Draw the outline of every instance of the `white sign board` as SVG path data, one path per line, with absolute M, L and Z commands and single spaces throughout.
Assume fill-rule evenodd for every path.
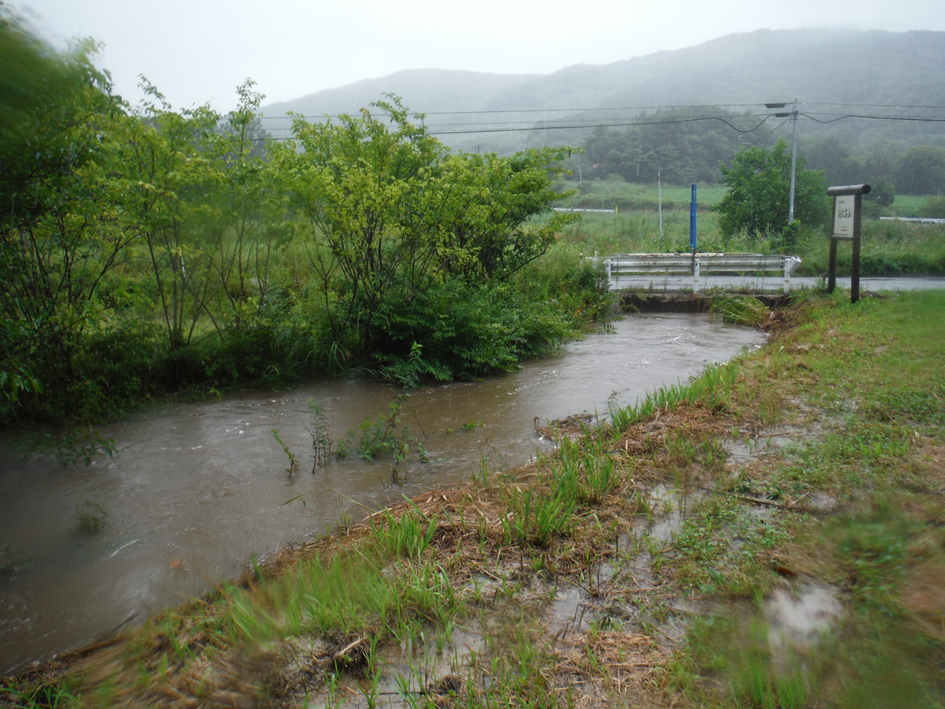
M 842 195 L 834 197 L 834 208 L 833 237 L 837 238 L 852 239 L 854 234 L 854 223 L 855 195 Z

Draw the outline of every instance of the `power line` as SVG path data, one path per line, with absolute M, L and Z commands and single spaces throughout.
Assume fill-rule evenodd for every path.
M 450 135 L 529 132 L 552 130 L 571 130 L 601 128 L 617 128 L 622 127 L 688 124 L 704 121 L 718 121 L 725 124 L 740 134 L 755 132 L 768 120 L 775 114 L 767 114 L 761 121 L 751 128 L 740 128 L 724 118 L 717 116 L 711 116 L 651 121 L 632 120 L 610 123 L 597 122 L 593 123 L 578 123 L 539 125 L 529 122 L 526 127 L 514 127 L 520 123 L 526 122 L 507 123 L 502 127 L 492 127 L 488 128 L 478 127 L 466 129 L 442 128 L 428 127 L 428 135 Z M 289 138 L 273 138 L 277 140 L 285 140 Z
M 788 121 L 786 120 L 776 126 L 770 131 L 753 142 L 741 148 L 743 150 L 753 147 L 759 143 L 766 139 L 772 135 L 779 129 L 785 125 Z M 727 161 L 734 160 L 737 155 L 737 152 L 725 160 Z
M 697 122 L 714 120 L 724 123 L 739 133 L 748 133 L 753 132 L 759 128 L 772 116 L 768 115 L 754 127 L 746 129 L 739 128 L 724 118 L 715 116 L 700 117 L 683 119 L 675 119 L 660 121 L 627 121 L 615 123 L 596 123 L 561 125 L 559 124 L 532 126 L 524 128 L 503 128 L 459 130 L 443 129 L 435 131 L 430 131 L 430 135 L 444 135 L 478 133 L 490 133 L 557 130 L 618 127 L 688 124 Z
M 642 120 L 632 119 L 614 122 L 599 122 L 585 123 L 575 122 L 540 124 L 524 121 L 508 122 L 496 127 L 495 122 L 478 124 L 474 123 L 461 124 L 441 128 L 427 126 L 427 133 L 432 136 L 513 133 L 547 131 L 576 130 L 603 128 L 624 128 L 628 127 L 685 124 L 690 124 L 703 121 L 720 121 L 740 134 L 751 133 L 757 130 L 777 114 L 764 114 L 763 119 L 751 128 L 740 128 L 727 119 L 719 116 L 701 116 L 686 118 L 658 120 Z M 821 124 L 829 124 L 848 119 L 856 119 L 932 123 L 945 123 L 945 118 L 901 116 L 888 116 L 864 114 L 847 114 L 826 119 L 817 118 L 815 114 L 804 112 L 799 115 Z M 291 140 L 291 137 L 272 137 L 275 141 Z M 769 135 L 780 127 L 780 124 L 765 136 Z M 754 145 L 765 138 L 761 138 L 748 146 Z M 462 128 L 463 124 L 472 127 Z M 888 106 L 882 105 L 875 105 L 884 108 Z
M 916 109 L 945 110 L 945 106 L 937 105 L 921 105 L 899 104 L 877 104 L 855 103 L 807 103 L 804 105 L 827 106 L 854 107 L 880 108 Z
M 414 115 L 421 115 L 425 117 L 438 116 L 527 114 L 566 113 L 627 112 L 716 109 L 757 108 L 760 104 L 695 104 L 691 105 L 675 105 L 604 107 L 541 108 L 535 109 L 491 109 L 444 111 L 409 111 Z M 945 105 L 844 103 L 827 103 L 805 102 L 805 106 L 826 106 L 876 108 L 936 110 L 945 110 Z M 332 119 L 351 114 L 315 114 L 299 116 L 307 120 L 320 120 L 326 118 Z M 265 116 L 260 116 L 261 120 L 285 120 L 288 116 Z M 766 115 L 760 113 L 755 115 Z
M 526 109 L 492 109 L 441 111 L 432 111 L 428 112 L 412 110 L 408 112 L 415 115 L 431 116 L 513 114 L 559 113 L 627 112 L 654 111 L 685 109 L 709 109 L 751 107 L 757 108 L 758 104 L 698 104 L 700 105 L 648 106 L 595 107 L 548 108 Z M 339 118 L 343 115 L 354 115 L 352 114 L 323 114 L 319 115 L 304 115 L 300 117 L 307 119 Z M 288 115 L 280 116 L 261 116 L 261 120 L 284 120 Z
M 841 120 L 853 118 L 872 120 L 888 120 L 914 122 L 945 123 L 945 118 L 919 117 L 895 116 L 880 116 L 860 114 L 849 114 L 835 117 L 828 120 L 821 120 L 810 114 L 804 113 L 802 115 L 820 124 L 827 124 L 834 123 Z

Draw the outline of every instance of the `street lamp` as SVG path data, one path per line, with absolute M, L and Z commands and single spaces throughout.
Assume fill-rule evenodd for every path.
M 776 117 L 790 117 L 794 123 L 791 170 L 790 189 L 790 198 L 788 224 L 789 226 L 794 220 L 795 193 L 796 175 L 797 135 L 798 112 L 797 107 L 797 98 L 793 103 L 793 110 L 789 112 L 783 112 L 772 114 Z M 787 103 L 766 103 L 765 107 L 769 109 L 782 108 L 786 107 Z

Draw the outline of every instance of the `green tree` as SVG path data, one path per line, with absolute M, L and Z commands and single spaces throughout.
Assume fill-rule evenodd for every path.
M 918 214 L 920 217 L 931 218 L 936 218 L 940 219 L 945 218 L 945 195 L 941 196 L 930 197 L 924 204 L 919 207 Z
M 214 295 L 214 229 L 220 215 L 213 198 L 219 188 L 220 176 L 214 169 L 213 141 L 220 117 L 206 105 L 175 113 L 153 85 L 142 79 L 142 87 L 149 98 L 136 113 L 122 121 L 120 175 L 124 193 L 122 215 L 145 250 L 154 280 L 154 286 L 170 350 L 180 350 L 190 343 L 203 317 L 214 317 L 209 305 Z
M 560 196 L 552 188 L 558 162 L 571 154 L 568 150 L 531 150 L 506 158 L 489 155 L 452 154 L 424 128 L 421 116 L 411 118 L 396 96 L 372 105 L 386 114 L 386 122 L 365 109 L 358 117 L 342 116 L 336 122 L 308 123 L 297 117 L 293 125 L 297 143 L 284 144 L 273 153 L 310 241 L 312 264 L 322 284 L 322 296 L 333 348 L 357 359 L 388 354 L 406 357 L 411 349 L 411 333 L 418 333 L 418 343 L 425 347 L 424 334 L 443 331 L 430 327 L 429 318 L 450 318 L 443 308 L 468 296 L 463 289 L 503 281 L 546 252 L 559 228 L 573 218 L 568 215 L 554 215 L 540 225 L 528 223 L 532 217 L 551 211 L 551 203 Z M 437 300 L 430 295 L 449 284 L 450 298 Z M 416 301 L 431 303 L 430 309 L 417 313 Z M 416 314 L 410 325 L 401 318 L 408 311 Z M 435 376 L 448 376 L 440 369 Z
M 725 237 L 743 232 L 751 238 L 788 236 L 788 242 L 796 232 L 796 227 L 788 228 L 790 192 L 791 156 L 784 141 L 780 141 L 770 150 L 752 146 L 737 154 L 730 167 L 721 164 L 722 182 L 729 188 L 718 206 L 720 230 Z M 795 219 L 805 226 L 819 226 L 827 217 L 828 205 L 822 172 L 805 169 L 805 160 L 799 156 L 796 164 Z
M 865 195 L 865 199 L 876 203 L 881 208 L 885 208 L 891 206 L 895 199 L 895 189 L 892 183 L 882 177 L 878 177 L 870 181 L 871 190 L 869 194 Z
M 103 312 L 99 291 L 108 274 L 121 262 L 132 235 L 122 227 L 115 208 L 117 192 L 108 179 L 115 165 L 116 147 L 112 139 L 113 128 L 122 115 L 120 101 L 112 95 L 109 78 L 93 66 L 94 44 L 86 42 L 67 53 L 58 54 L 39 41 L 6 9 L 0 6 L 0 55 L 4 68 L 0 82 L 0 306 L 3 318 L 0 380 L 0 413 L 8 413 L 18 401 L 20 391 L 38 391 L 42 379 L 57 379 L 65 389 L 73 382 L 73 359 L 85 334 Z
M 870 174 L 865 167 L 866 159 L 865 155 L 852 153 L 848 142 L 844 141 L 836 134 L 832 133 L 820 138 L 800 138 L 799 153 L 806 155 L 807 164 L 811 169 L 822 170 L 828 185 L 841 185 L 858 184 L 865 181 L 866 176 Z
M 271 264 L 274 251 L 286 243 L 287 233 L 285 195 L 277 189 L 277 177 L 274 166 L 267 159 L 268 135 L 261 126 L 258 110 L 264 95 L 254 90 L 255 82 L 248 79 L 237 88 L 238 108 L 229 113 L 213 136 L 209 136 L 212 157 L 211 170 L 217 174 L 216 189 L 204 196 L 215 208 L 212 230 L 216 253 L 213 262 L 221 301 L 220 316 L 214 320 L 224 335 L 238 334 L 257 320 L 267 309 L 271 278 Z
M 897 146 L 889 141 L 874 141 L 866 152 L 864 167 L 864 172 L 872 182 L 880 177 L 895 184 L 896 170 L 898 165 L 899 155 Z
M 730 126 L 746 122 L 747 116 L 714 107 L 705 107 L 700 109 L 672 109 L 640 114 L 632 125 L 622 130 L 597 128 L 585 144 L 589 165 L 596 166 L 585 174 L 603 177 L 617 173 L 629 182 L 646 183 L 656 182 L 658 174 L 666 184 L 688 184 L 693 182 L 714 181 L 717 177 L 719 162 L 729 158 L 738 149 L 738 133 Z M 718 120 L 723 118 L 729 125 Z
M 142 78 L 142 86 L 149 99 L 122 122 L 120 173 L 123 195 L 122 214 L 144 249 L 154 283 L 153 290 L 170 351 L 187 349 L 198 336 L 214 334 L 223 340 L 238 336 L 256 323 L 267 307 L 274 250 L 285 243 L 287 233 L 285 199 L 277 184 L 274 165 L 269 161 L 264 136 L 260 134 L 257 111 L 263 96 L 254 90 L 255 83 L 248 79 L 237 88 L 238 108 L 223 117 L 206 105 L 175 112 L 156 88 Z
M 895 182 L 901 194 L 913 195 L 935 195 L 945 192 L 945 148 L 929 145 L 920 145 L 909 149 L 900 159 Z

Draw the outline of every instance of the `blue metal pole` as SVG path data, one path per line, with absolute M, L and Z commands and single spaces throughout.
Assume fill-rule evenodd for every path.
M 690 224 L 690 248 L 692 252 L 696 252 L 697 246 L 696 226 L 697 224 L 697 184 L 693 183 L 691 187 Z

